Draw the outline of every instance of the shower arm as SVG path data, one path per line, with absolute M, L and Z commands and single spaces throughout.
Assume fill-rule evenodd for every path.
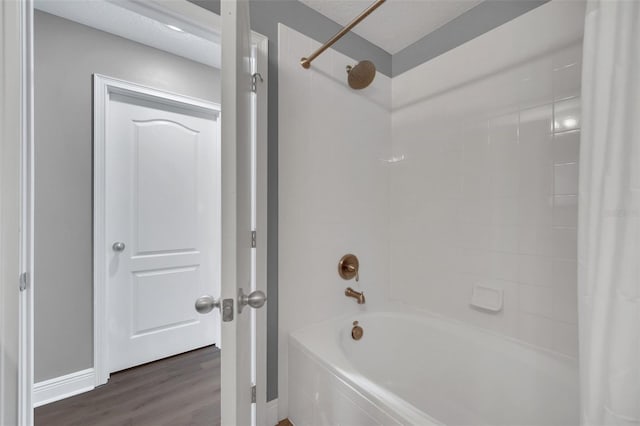
M 307 69 L 311 67 L 311 62 L 325 51 L 363 20 L 387 0 L 378 0 L 370 6 L 337 33 L 330 39 L 308 57 L 302 58 L 300 62 L 303 68 Z

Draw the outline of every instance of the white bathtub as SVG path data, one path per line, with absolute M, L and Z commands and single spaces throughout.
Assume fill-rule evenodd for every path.
M 345 425 L 349 426 L 381 424 L 447 425 L 562 426 L 578 425 L 578 373 L 576 361 L 547 353 L 505 338 L 444 319 L 420 314 L 384 313 L 368 313 L 318 324 L 291 334 L 289 349 L 289 418 L 296 426 L 311 425 Z M 364 330 L 364 337 L 357 342 L 350 337 L 353 320 L 359 321 Z

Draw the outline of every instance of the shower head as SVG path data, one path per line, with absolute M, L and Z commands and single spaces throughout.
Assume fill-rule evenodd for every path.
M 359 90 L 368 87 L 374 80 L 376 73 L 375 65 L 370 61 L 364 60 L 352 67 L 347 65 L 348 81 L 348 85 L 353 89 Z

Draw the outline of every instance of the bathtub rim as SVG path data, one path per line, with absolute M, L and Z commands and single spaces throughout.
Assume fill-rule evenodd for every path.
M 353 370 L 358 377 L 358 381 L 349 377 L 334 364 L 310 349 L 295 336 L 293 332 L 289 334 L 289 344 L 293 347 L 299 350 L 326 371 L 369 402 L 389 417 L 395 419 L 398 423 L 403 424 L 427 426 L 445 426 L 445 424 L 433 418 L 404 399 L 369 379 L 355 370 Z M 340 361 L 344 362 L 351 366 L 351 362 L 345 357 L 339 354 Z M 337 319 L 333 319 L 325 322 L 330 322 Z M 374 391 L 376 390 L 382 391 L 379 393 Z M 339 318 L 344 319 L 345 315 Z M 379 395 L 383 393 L 387 395 Z
M 436 419 L 398 395 L 370 379 L 359 371 L 349 358 L 339 350 L 335 350 L 330 353 L 317 353 L 311 348 L 313 343 L 303 333 L 310 331 L 329 328 L 335 331 L 331 336 L 330 342 L 337 348 L 341 346 L 340 337 L 340 332 L 345 324 L 358 317 L 375 316 L 384 316 L 403 317 L 411 320 L 424 321 L 441 321 L 451 327 L 460 328 L 506 342 L 515 346 L 522 350 L 531 351 L 550 358 L 556 362 L 562 363 L 579 375 L 579 362 L 576 358 L 526 342 L 516 338 L 460 320 L 395 302 L 386 305 L 384 309 L 348 313 L 340 316 L 320 321 L 289 333 L 288 342 L 346 385 L 358 393 L 391 418 L 398 419 L 403 424 L 410 424 L 430 426 L 435 425 L 446 425 L 443 421 Z M 351 371 L 350 375 L 345 370 Z

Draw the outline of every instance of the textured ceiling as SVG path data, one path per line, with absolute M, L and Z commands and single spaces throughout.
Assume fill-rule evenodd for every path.
M 388 52 L 394 54 L 427 35 L 478 4 L 483 0 L 388 0 L 357 26 L 352 31 Z M 344 26 L 371 4 L 374 0 L 299 0 L 305 4 L 338 23 Z

